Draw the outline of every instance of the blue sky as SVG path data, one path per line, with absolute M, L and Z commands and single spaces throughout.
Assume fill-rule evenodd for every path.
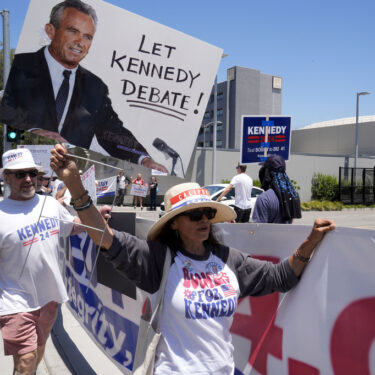
M 356 92 L 369 91 L 372 95 L 360 97 L 360 115 L 375 115 L 375 0 L 316 0 L 312 1 L 290 0 L 265 0 L 261 1 L 249 0 L 191 0 L 187 1 L 175 0 L 110 0 L 109 2 L 135 13 L 181 31 L 222 48 L 228 56 L 222 60 L 218 75 L 219 82 L 226 79 L 226 69 L 236 65 L 257 69 L 264 73 L 283 77 L 282 115 L 292 115 L 292 127 L 297 128 L 316 122 L 355 116 Z M 15 47 L 21 31 L 29 0 L 0 0 L 0 10 L 6 9 L 10 10 L 11 40 L 11 47 Z

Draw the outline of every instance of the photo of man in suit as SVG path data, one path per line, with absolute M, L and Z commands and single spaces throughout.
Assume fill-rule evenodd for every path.
M 89 52 L 96 30 L 97 18 L 95 10 L 89 5 L 79 0 L 66 0 L 54 6 L 51 12 L 49 23 L 45 25 L 45 31 L 51 41 L 49 46 L 45 46 L 36 52 L 17 54 L 14 59 L 0 108 L 0 121 L 6 124 L 75 145 L 89 149 L 94 136 L 102 148 L 112 156 L 164 172 L 168 172 L 166 168 L 152 160 L 147 151 L 124 125 L 112 107 L 106 84 L 96 75 L 82 67 L 80 63 Z

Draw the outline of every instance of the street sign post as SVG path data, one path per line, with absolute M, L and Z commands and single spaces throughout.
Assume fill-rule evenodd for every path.
M 241 155 L 240 160 L 241 164 L 245 164 L 258 163 L 263 161 L 271 154 L 277 154 L 282 156 L 285 160 L 289 160 L 290 142 L 291 117 L 287 116 L 242 116 L 241 141 Z

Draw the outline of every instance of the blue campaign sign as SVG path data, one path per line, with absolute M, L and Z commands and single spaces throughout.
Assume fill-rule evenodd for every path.
M 281 155 L 285 160 L 289 160 L 290 142 L 291 117 L 283 116 L 242 116 L 241 143 L 241 164 L 259 163 L 264 160 L 265 150 L 267 150 L 267 155 L 274 154 Z M 268 140 L 266 143 L 266 133 L 268 133 Z

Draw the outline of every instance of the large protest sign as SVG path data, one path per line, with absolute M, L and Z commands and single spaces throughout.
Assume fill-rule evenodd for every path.
M 158 163 L 154 168 L 162 170 L 166 168 L 170 174 L 183 177 L 191 156 L 222 54 L 221 49 L 160 24 L 99 0 L 89 0 L 98 17 L 98 23 L 93 40 L 88 43 L 71 39 L 71 45 L 82 60 L 74 78 L 68 78 L 74 87 L 69 108 L 58 128 L 54 97 L 43 47 L 51 42 L 44 29 L 44 25 L 49 22 L 49 17 L 52 7 L 59 2 L 55 0 L 31 0 L 29 8 L 17 48 L 16 55 L 5 92 L 0 117 L 5 123 L 24 129 L 36 131 L 47 136 L 57 136 L 56 132 L 70 143 L 139 164 L 144 163 L 148 155 Z M 26 77 L 21 89 L 17 86 Z M 54 87 L 56 97 L 58 87 Z
M 132 184 L 131 186 L 131 190 L 130 194 L 135 196 L 146 197 L 147 195 L 148 190 L 148 186 L 146 185 Z
M 375 260 L 374 231 L 344 228 L 339 228 L 328 234 L 315 253 L 296 288 L 287 294 L 274 293 L 263 297 L 251 297 L 240 299 L 231 330 L 235 352 L 236 374 L 267 375 L 336 375 L 375 374 L 375 322 L 373 318 L 375 311 L 375 280 L 373 276 L 373 265 Z M 87 293 L 88 279 L 94 271 L 95 248 L 84 233 L 72 238 L 72 249 L 67 257 L 64 273 L 70 298 L 69 305 L 76 317 L 98 345 L 125 373 L 130 374 L 135 349 L 139 318 L 145 295 L 137 289 L 136 300 L 97 283 L 95 275 Z M 291 254 L 306 237 L 311 229 L 307 226 L 263 224 L 218 224 L 217 228 L 221 229 L 223 240 L 229 245 L 240 249 L 258 258 L 278 262 Z M 142 220 L 137 227 L 137 235 L 145 235 L 152 222 Z
M 291 131 L 291 118 L 287 116 L 242 116 L 241 133 L 241 145 L 240 156 L 241 164 L 258 163 L 263 161 L 271 154 L 277 154 L 281 156 L 286 160 L 289 160 L 290 143 L 291 139 L 290 135 Z

